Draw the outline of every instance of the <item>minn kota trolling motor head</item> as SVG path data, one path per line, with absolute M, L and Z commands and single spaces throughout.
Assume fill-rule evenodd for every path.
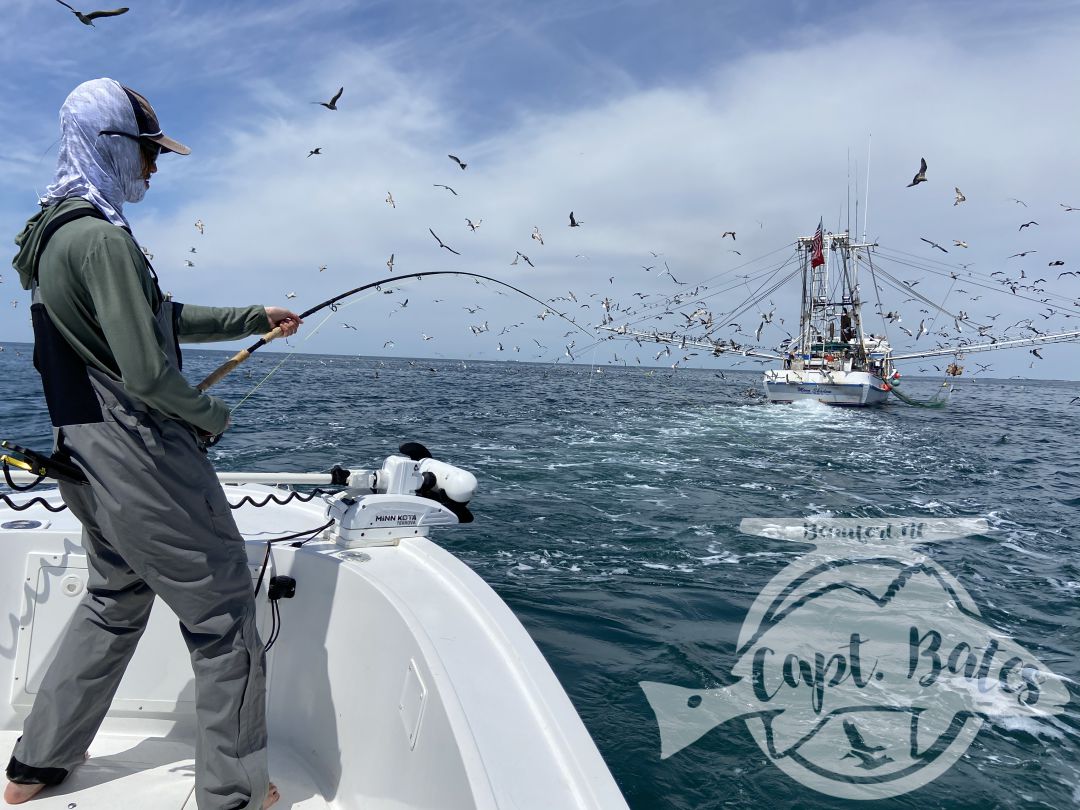
M 477 481 L 472 473 L 433 458 L 423 445 L 409 441 L 399 447 L 402 454 L 388 456 L 380 469 L 350 478 L 349 489 L 335 497 L 328 509 L 328 516 L 337 522 L 332 532 L 340 544 L 351 547 L 394 544 L 404 537 L 427 535 L 431 526 L 471 522 L 473 517 L 467 506 L 477 489 Z

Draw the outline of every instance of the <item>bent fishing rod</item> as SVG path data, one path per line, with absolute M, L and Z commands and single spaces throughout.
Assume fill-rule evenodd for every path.
M 377 288 L 384 284 L 409 279 L 418 279 L 428 276 L 450 275 L 470 277 L 487 281 L 503 286 L 536 302 L 554 314 L 570 323 L 578 330 L 590 337 L 596 337 L 563 313 L 553 309 L 549 304 L 507 282 L 480 274 L 463 271 L 445 271 L 422 271 L 383 278 L 360 286 L 329 299 L 301 313 L 298 318 L 302 320 L 326 308 L 337 309 L 338 302 L 351 296 L 372 288 Z M 240 351 L 220 366 L 197 385 L 198 391 L 206 391 L 246 360 L 261 347 L 283 335 L 282 327 L 276 327 L 263 335 L 251 346 Z

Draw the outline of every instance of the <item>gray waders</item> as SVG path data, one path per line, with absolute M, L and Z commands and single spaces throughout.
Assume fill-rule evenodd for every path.
M 264 656 L 256 625 L 254 596 L 245 547 L 213 468 L 190 425 L 167 417 L 127 395 L 122 385 L 93 368 L 65 369 L 76 376 L 56 379 L 75 354 L 52 324 L 34 286 L 35 362 L 42 374 L 59 446 L 87 476 L 89 485 L 59 484 L 64 500 L 83 525 L 82 539 L 89 567 L 88 588 L 46 673 L 8 767 L 8 778 L 16 782 L 56 784 L 81 762 L 103 720 L 148 620 L 155 595 L 179 616 L 180 629 L 190 653 L 196 689 L 195 793 L 199 810 L 236 810 L 261 807 L 268 788 Z M 172 302 L 162 301 L 157 316 L 163 346 L 176 347 Z M 178 346 L 169 359 L 180 367 Z

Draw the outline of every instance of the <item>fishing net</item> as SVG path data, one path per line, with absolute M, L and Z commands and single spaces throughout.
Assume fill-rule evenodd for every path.
M 926 400 L 922 401 L 917 400 L 908 396 L 899 390 L 900 379 L 896 379 L 890 383 L 890 390 L 892 394 L 905 403 L 911 406 L 929 408 L 941 408 L 947 405 L 952 393 L 952 386 L 947 382 L 943 382 L 942 385 L 932 397 Z

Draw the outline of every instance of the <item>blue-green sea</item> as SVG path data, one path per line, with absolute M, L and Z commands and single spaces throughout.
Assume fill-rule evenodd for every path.
M 956 808 L 1060 808 L 1080 805 L 1080 468 L 1079 383 L 960 378 L 948 407 L 924 410 L 895 401 L 873 410 L 762 404 L 759 372 L 732 371 L 583 366 L 296 355 L 236 410 L 233 426 L 212 452 L 219 469 L 319 471 L 335 465 L 373 466 L 407 440 L 423 442 L 437 457 L 474 471 L 479 481 L 474 523 L 437 532 L 434 538 L 476 570 L 514 610 L 562 682 L 628 801 L 634 810 L 779 807 Z M 744 721 L 723 722 L 677 753 L 662 760 L 657 719 L 638 682 L 653 681 L 702 690 L 732 684 L 741 624 L 760 589 L 809 547 L 739 532 L 742 519 L 826 517 L 985 518 L 986 532 L 927 545 L 926 554 L 968 590 L 989 630 L 1023 645 L 1066 686 L 1070 701 L 1055 715 L 987 719 L 964 755 L 936 779 L 902 796 L 865 802 L 833 798 L 794 781 L 763 754 Z M 8 343 L 0 357 L 0 436 L 44 449 L 51 435 L 29 347 Z M 261 352 L 214 391 L 237 404 L 283 356 Z M 185 373 L 197 380 L 224 359 L 220 353 L 186 352 Z M 903 384 L 910 397 L 928 398 L 941 380 L 909 380 Z

